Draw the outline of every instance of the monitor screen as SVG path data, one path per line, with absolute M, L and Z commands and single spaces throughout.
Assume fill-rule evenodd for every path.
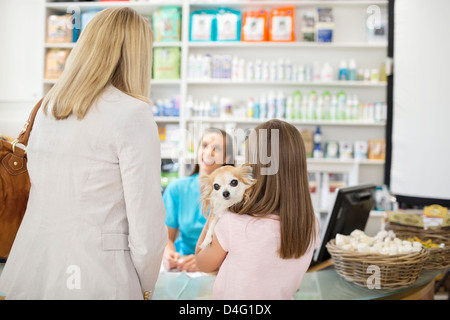
M 330 240 L 334 239 L 337 233 L 348 235 L 356 229 L 364 231 L 369 217 L 370 212 L 373 208 L 375 203 L 375 191 L 376 187 L 373 183 L 341 188 L 336 190 L 334 204 L 329 213 L 325 222 L 321 227 L 321 241 L 320 245 L 316 250 L 313 257 L 313 263 L 317 263 L 322 262 L 330 258 L 326 245 Z

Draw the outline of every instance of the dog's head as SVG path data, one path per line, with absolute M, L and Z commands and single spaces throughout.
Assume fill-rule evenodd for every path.
M 252 176 L 252 168 L 247 165 L 242 165 L 238 167 L 224 166 L 215 170 L 208 176 L 203 176 L 199 178 L 200 184 L 202 190 L 201 195 L 201 199 L 203 203 L 203 211 L 206 216 L 208 208 L 210 208 L 215 211 L 220 210 L 224 210 L 243 200 L 247 190 L 253 186 L 256 182 Z

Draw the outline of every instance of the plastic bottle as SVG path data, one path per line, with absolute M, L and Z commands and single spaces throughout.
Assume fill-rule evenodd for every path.
M 301 108 L 302 98 L 301 94 L 299 90 L 296 90 L 293 96 L 293 107 L 294 111 L 293 116 L 294 119 L 301 119 Z
M 306 118 L 308 120 L 313 120 L 314 118 L 315 111 L 317 102 L 317 95 L 314 89 L 310 93 L 308 101 L 308 106 Z
M 259 59 L 258 58 L 255 62 L 254 69 L 254 80 L 259 81 L 263 80 L 262 79 L 262 61 Z
M 270 64 L 270 69 L 269 80 L 272 81 L 276 81 L 277 79 L 277 65 L 276 61 L 271 61 Z
M 333 94 L 331 98 L 330 113 L 330 120 L 334 120 L 333 121 L 337 120 L 338 108 L 338 103 L 336 94 Z
M 301 114 L 300 119 L 305 120 L 307 119 L 308 107 L 308 99 L 304 98 L 302 101 L 301 110 Z
M 320 126 L 317 126 L 315 133 L 314 131 L 314 136 L 313 138 L 314 142 L 313 157 L 316 158 L 322 158 L 323 156 L 323 150 L 321 146 L 322 132 L 321 134 Z
M 254 102 L 253 111 L 253 118 L 258 119 L 260 118 L 261 114 L 260 103 L 257 97 Z
M 252 61 L 248 61 L 246 67 L 246 80 L 249 81 L 253 81 L 254 79 L 254 68 L 253 63 Z
M 188 98 L 186 102 L 186 106 L 185 109 L 186 113 L 186 117 L 189 118 L 193 116 L 193 109 L 194 105 L 193 104 L 193 100 L 192 96 L 188 96 Z
M 359 100 L 357 96 L 358 95 L 354 95 L 353 97 L 352 106 L 352 119 L 355 120 L 359 120 Z
M 349 97 L 347 97 L 345 106 L 345 110 L 344 119 L 347 120 L 352 120 L 352 114 L 353 100 Z
M 267 119 L 268 113 L 268 109 L 267 100 L 265 95 L 263 95 L 260 100 L 260 118 L 265 119 Z
M 304 68 L 304 80 L 307 82 L 309 82 L 313 80 L 313 74 L 312 65 L 310 64 L 306 64 Z
M 212 100 L 210 116 L 213 117 L 220 117 L 220 107 L 219 100 L 217 96 L 213 96 Z
M 318 96 L 317 100 L 317 104 L 316 105 L 314 119 L 317 120 L 322 120 L 323 118 L 323 98 L 322 96 Z
M 195 80 L 196 79 L 201 79 L 202 75 L 202 66 L 203 58 L 201 54 L 198 54 L 196 57 L 194 75 Z
M 190 54 L 188 60 L 188 78 L 191 79 L 195 79 L 196 63 L 196 59 L 194 55 L 192 54 Z
M 281 81 L 285 80 L 285 66 L 284 59 L 280 58 L 278 59 L 277 70 L 277 75 L 276 79 L 277 81 Z
M 346 97 L 345 93 L 342 91 L 341 90 L 338 94 L 337 99 L 337 110 L 336 119 L 339 120 L 343 120 L 345 115 Z
M 285 80 L 288 81 L 292 81 L 294 79 L 293 76 L 293 68 L 291 60 L 287 59 L 289 60 L 286 60 L 285 69 Z
M 323 115 L 322 119 L 326 120 L 330 120 L 331 96 L 329 91 L 325 91 L 323 94 Z
M 286 99 L 282 91 L 279 91 L 277 96 L 276 103 L 276 118 L 280 119 L 284 119 L 285 118 L 286 110 Z
M 262 64 L 262 81 L 268 81 L 270 78 L 270 70 L 269 63 L 268 61 L 264 61 Z
M 202 59 L 201 70 L 201 77 L 203 80 L 210 79 L 211 77 L 211 57 L 209 54 L 205 54 Z
M 344 60 L 342 60 L 340 64 L 338 80 L 348 80 L 347 65 L 346 61 Z
M 297 81 L 300 82 L 304 82 L 305 80 L 305 69 L 303 65 L 299 65 L 298 67 L 297 76 Z
M 354 59 L 352 59 L 349 61 L 348 76 L 348 80 L 351 81 L 356 81 L 357 74 L 356 67 L 356 63 Z
M 275 96 L 273 92 L 274 91 L 270 91 L 268 97 L 268 111 L 267 118 L 270 119 L 274 119 L 275 117 L 275 111 L 276 107 L 275 105 L 276 101 L 275 100 Z
M 313 71 L 312 69 L 313 77 L 313 81 L 320 81 L 321 79 L 321 69 L 319 64 L 316 60 L 313 64 Z
M 253 118 L 253 112 L 254 102 L 253 98 L 250 98 L 247 104 L 247 110 L 246 114 L 247 118 Z
M 323 65 L 321 73 L 321 81 L 324 82 L 331 82 L 333 79 L 333 70 L 330 64 L 328 62 Z
M 238 56 L 234 56 L 232 60 L 232 75 L 231 79 L 234 80 L 234 81 L 239 80 L 239 59 L 236 57 Z
M 290 95 L 287 97 L 286 104 L 286 119 L 289 120 L 293 120 L 294 118 L 294 114 L 293 99 L 292 95 Z
M 240 58 L 238 64 L 238 80 L 242 81 L 243 80 L 245 79 L 245 60 L 242 58 Z

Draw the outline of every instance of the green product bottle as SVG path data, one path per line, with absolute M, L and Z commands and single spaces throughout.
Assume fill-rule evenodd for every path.
M 294 109 L 293 115 L 293 119 L 301 119 L 301 107 L 302 99 L 301 92 L 298 90 L 294 92 L 293 99 L 293 111 Z

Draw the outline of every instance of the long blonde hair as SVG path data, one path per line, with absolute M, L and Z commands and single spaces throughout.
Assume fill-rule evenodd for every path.
M 149 102 L 152 59 L 152 50 L 153 34 L 147 21 L 138 13 L 134 9 L 126 7 L 105 9 L 94 16 L 81 33 L 79 39 L 70 54 L 61 77 L 44 98 L 43 107 L 46 114 L 49 105 L 53 105 L 52 114 L 57 119 L 65 119 L 72 114 L 76 115 L 78 119 L 83 119 L 94 102 L 108 85 L 112 85 L 123 92 L 138 99 Z
M 253 177 L 257 180 L 250 192 L 248 200 L 235 205 L 231 210 L 236 213 L 261 217 L 270 214 L 279 214 L 280 220 L 280 234 L 281 238 L 279 254 L 282 259 L 299 258 L 305 254 L 315 240 L 317 228 L 315 215 L 310 195 L 305 146 L 301 135 L 296 127 L 286 122 L 278 120 L 270 120 L 256 127 L 254 139 L 249 139 L 246 148 L 246 160 L 253 170 Z M 264 170 L 276 163 L 277 171 L 270 174 L 265 174 Z M 263 159 L 262 149 L 264 149 L 266 155 L 270 155 L 274 163 L 269 163 Z M 261 139 L 260 131 L 267 134 L 267 139 Z M 278 141 L 272 144 L 272 138 L 278 135 Z

